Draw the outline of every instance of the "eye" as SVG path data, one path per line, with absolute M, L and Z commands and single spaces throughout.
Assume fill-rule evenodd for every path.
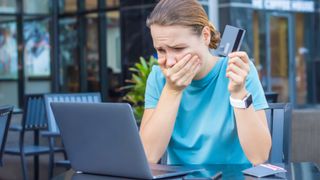
M 176 51 L 181 51 L 185 49 L 185 47 L 177 47 L 173 49 Z
M 160 48 L 156 50 L 158 51 L 156 52 L 161 53 L 165 53 L 165 50 Z

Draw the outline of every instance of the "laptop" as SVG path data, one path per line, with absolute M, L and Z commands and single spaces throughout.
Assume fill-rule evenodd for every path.
M 180 176 L 197 171 L 197 169 L 191 169 L 186 167 L 161 165 L 148 163 L 138 131 L 135 119 L 130 105 L 125 103 L 51 103 L 52 110 L 58 125 L 68 158 L 70 160 L 72 169 L 78 173 L 84 173 L 122 177 L 144 179 L 154 179 Z

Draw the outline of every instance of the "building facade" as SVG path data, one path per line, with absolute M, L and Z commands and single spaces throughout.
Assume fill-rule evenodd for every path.
M 117 79 L 121 74 L 122 67 L 121 62 L 120 7 L 120 0 L 0 0 L 0 100 L 1 104 L 13 104 L 20 108 L 23 104 L 23 98 L 25 94 L 38 93 L 61 92 L 77 92 L 100 91 L 104 99 L 108 99 L 109 93 L 116 93 L 109 88 L 120 86 Z M 114 78 L 111 84 L 109 77 Z
M 265 90 L 279 93 L 278 101 L 283 102 L 291 102 L 297 107 L 305 107 L 314 106 L 320 103 L 320 89 L 319 62 L 320 58 L 319 51 L 320 47 L 319 24 L 319 1 L 308 0 L 304 1 L 294 0 L 276 0 L 250 0 L 244 1 L 230 0 L 219 0 L 219 12 L 220 28 L 227 24 L 231 24 L 243 28 L 247 30 L 242 48 L 243 50 L 247 51 L 257 67 L 261 81 Z
M 102 93 L 104 100 L 113 101 L 118 101 L 123 94 L 118 88 L 124 85 L 125 79 L 131 78 L 128 68 L 138 61 L 140 56 L 147 57 L 155 53 L 152 43 L 149 30 L 145 24 L 145 20 L 156 4 L 156 0 L 27 0 L 0 0 L 0 104 L 13 104 L 22 107 L 24 95 L 32 93 L 67 92 L 79 92 L 98 91 Z M 291 102 L 297 107 L 316 106 L 320 104 L 320 53 L 320 30 L 319 26 L 320 20 L 319 1 L 259 0 L 199 0 L 208 14 L 211 21 L 222 33 L 226 23 L 247 30 L 241 49 L 247 52 L 257 67 L 261 81 L 265 90 L 279 93 L 279 102 Z

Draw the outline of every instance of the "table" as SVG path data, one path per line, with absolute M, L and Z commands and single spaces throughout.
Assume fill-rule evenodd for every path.
M 222 175 L 219 179 L 229 180 L 248 179 L 248 180 L 253 179 L 258 179 L 251 176 L 247 176 L 243 175 L 241 171 L 252 166 L 248 164 L 218 164 L 216 165 L 197 165 L 189 166 L 187 167 L 204 168 L 202 171 L 193 173 L 183 177 L 175 178 L 170 179 L 199 179 L 197 180 L 204 179 L 209 179 L 219 171 L 221 171 Z M 278 179 L 301 180 L 320 180 L 320 172 L 317 164 L 310 162 L 302 162 L 300 163 L 279 164 L 275 164 L 283 167 L 287 170 L 287 173 L 283 173 L 276 176 L 271 176 L 267 178 L 259 178 L 262 180 Z M 52 179 L 55 180 L 116 180 L 125 179 L 127 178 L 122 178 L 106 176 L 102 176 L 85 174 L 78 174 L 73 171 L 74 170 L 70 170 Z

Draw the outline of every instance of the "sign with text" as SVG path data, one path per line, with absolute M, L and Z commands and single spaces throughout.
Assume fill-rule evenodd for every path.
M 255 9 L 277 10 L 284 11 L 306 12 L 314 12 L 315 10 L 315 5 L 314 1 L 299 1 L 281 0 L 252 0 L 252 7 Z

